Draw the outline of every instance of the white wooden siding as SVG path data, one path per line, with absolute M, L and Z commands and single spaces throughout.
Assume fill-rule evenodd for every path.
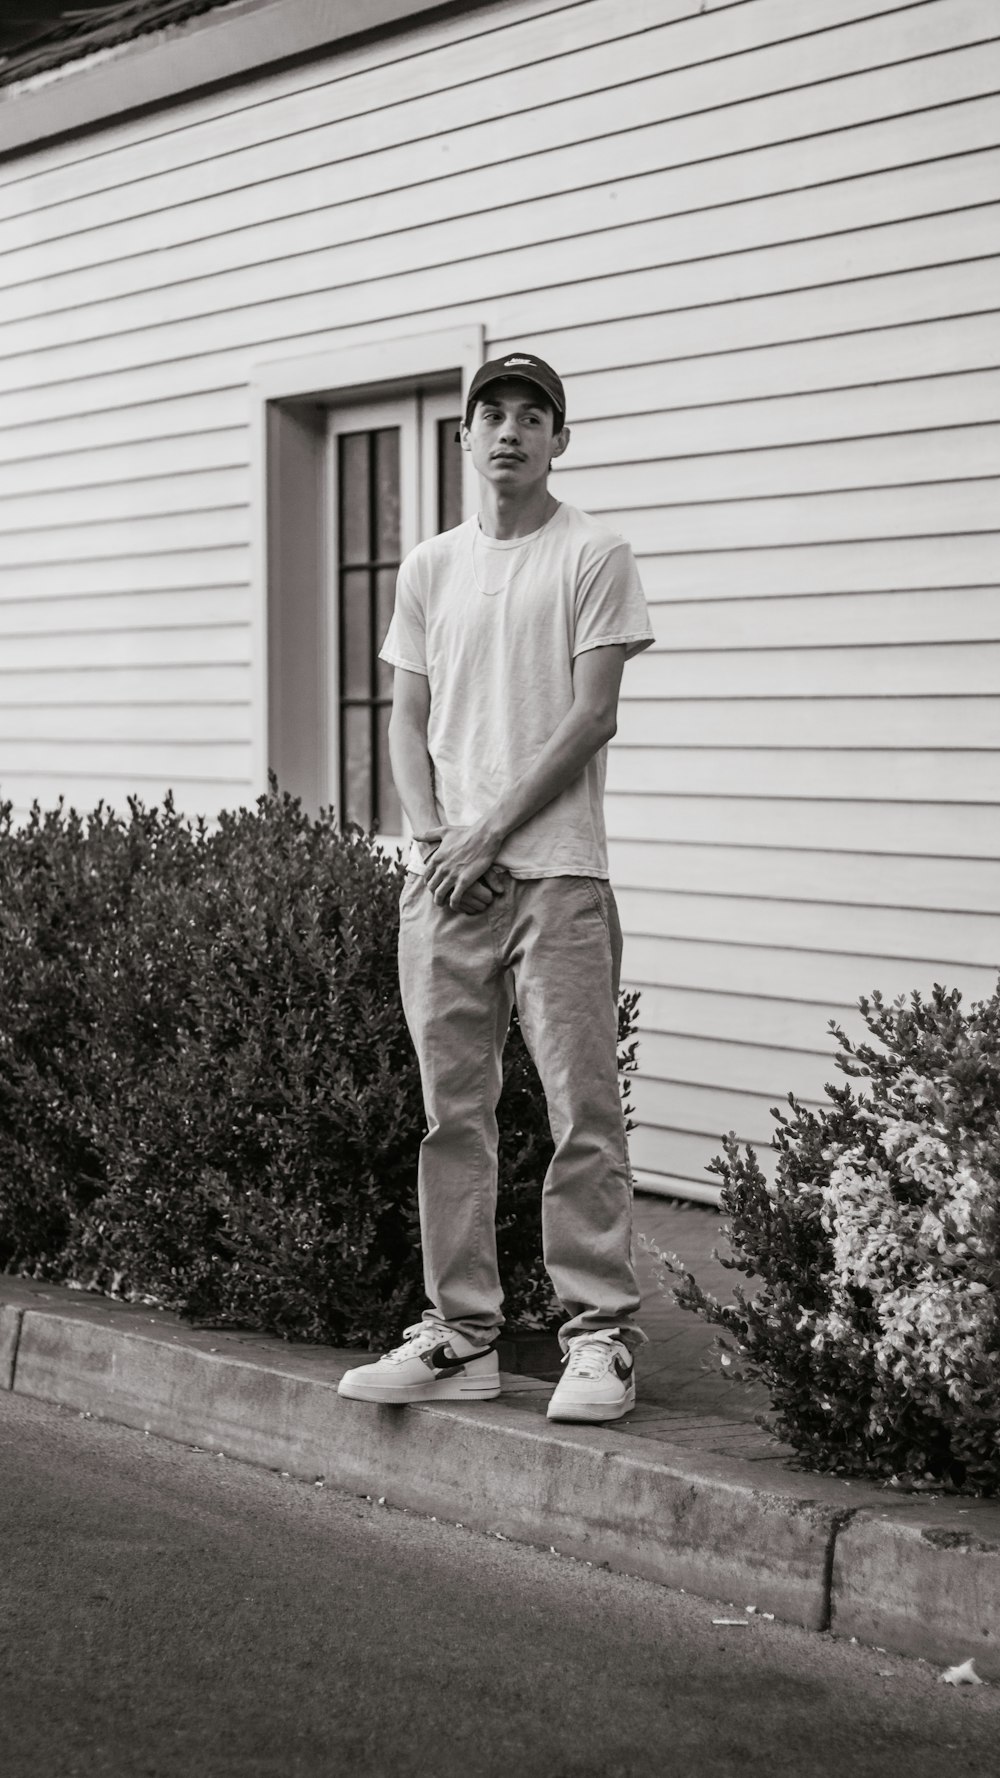
M 631 0 L 498 0 L 496 6 L 221 93 L 0 166 L 0 797 L 121 806 L 130 791 L 210 815 L 253 797 L 254 637 L 249 599 L 251 511 L 248 384 L 255 364 L 434 328 L 484 325 L 491 353 L 528 343 L 563 370 L 575 437 L 553 485 L 624 531 L 639 553 L 658 645 L 629 665 L 609 772 L 611 862 L 627 936 L 626 978 L 643 989 L 634 1162 L 644 1183 L 698 1193 L 724 1129 L 766 1144 L 770 1107 L 789 1091 L 816 1102 L 833 1070 L 828 1018 L 850 1021 L 858 994 L 949 982 L 987 994 L 1000 961 L 998 514 L 1000 510 L 1000 18 L 993 0 Z

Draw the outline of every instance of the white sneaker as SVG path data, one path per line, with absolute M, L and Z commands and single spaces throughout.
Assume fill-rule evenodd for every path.
M 466 1337 L 425 1321 L 405 1329 L 403 1343 L 375 1362 L 347 1371 L 338 1385 L 338 1395 L 378 1404 L 401 1404 L 431 1400 L 492 1399 L 500 1394 L 499 1366 L 495 1345 L 478 1346 Z
M 619 1328 L 571 1336 L 568 1353 L 563 1361 L 566 1368 L 549 1402 L 546 1418 L 564 1421 L 597 1422 L 621 1417 L 632 1409 L 635 1401 L 634 1356 L 620 1336 Z

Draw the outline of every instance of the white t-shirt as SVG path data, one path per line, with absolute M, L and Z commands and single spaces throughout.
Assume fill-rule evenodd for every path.
M 468 825 L 481 818 L 532 764 L 573 703 L 572 662 L 577 655 L 604 644 L 626 644 L 627 659 L 654 641 L 635 560 L 627 542 L 588 514 L 562 503 L 543 527 L 530 536 L 501 541 L 483 535 L 477 517 L 418 545 L 399 567 L 394 615 L 379 657 L 386 663 L 426 675 L 430 685 L 428 743 L 439 820 L 450 825 Z M 496 861 L 518 879 L 564 875 L 609 876 L 603 808 L 607 748 L 603 746 L 569 787 L 506 838 Z M 412 846 L 409 869 L 425 870 L 419 847 Z

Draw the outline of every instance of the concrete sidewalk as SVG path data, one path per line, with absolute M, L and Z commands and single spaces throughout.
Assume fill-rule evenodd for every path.
M 507 1372 L 499 1401 L 376 1408 L 338 1398 L 335 1385 L 359 1355 L 248 1334 L 190 1328 L 171 1315 L 28 1280 L 0 1279 L 0 1386 L 197 1445 L 501 1535 L 555 1547 L 561 1552 L 716 1599 L 740 1617 L 744 1607 L 949 1666 L 975 1656 L 979 1674 L 1000 1680 L 1000 1502 L 909 1495 L 795 1470 L 782 1448 L 753 1422 L 767 1400 L 709 1368 L 712 1330 L 655 1288 L 652 1261 L 640 1255 L 648 1345 L 639 1356 L 639 1404 L 627 1419 L 605 1427 L 555 1424 L 544 1418 L 551 1382 Z M 721 1229 L 714 1211 L 640 1195 L 636 1201 L 636 1228 L 663 1249 L 677 1252 L 704 1285 L 725 1296 L 733 1276 L 709 1257 Z

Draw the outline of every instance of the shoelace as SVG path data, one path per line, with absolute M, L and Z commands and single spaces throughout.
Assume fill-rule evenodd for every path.
M 426 1324 L 418 1324 L 404 1330 L 404 1339 L 401 1345 L 385 1354 L 386 1359 L 395 1362 L 403 1362 L 428 1350 L 441 1343 L 442 1337 L 441 1330 Z
M 567 1375 L 594 1379 L 610 1369 L 615 1355 L 615 1345 L 620 1343 L 596 1337 L 588 1340 L 575 1340 L 571 1346 L 565 1362 L 567 1366 Z

